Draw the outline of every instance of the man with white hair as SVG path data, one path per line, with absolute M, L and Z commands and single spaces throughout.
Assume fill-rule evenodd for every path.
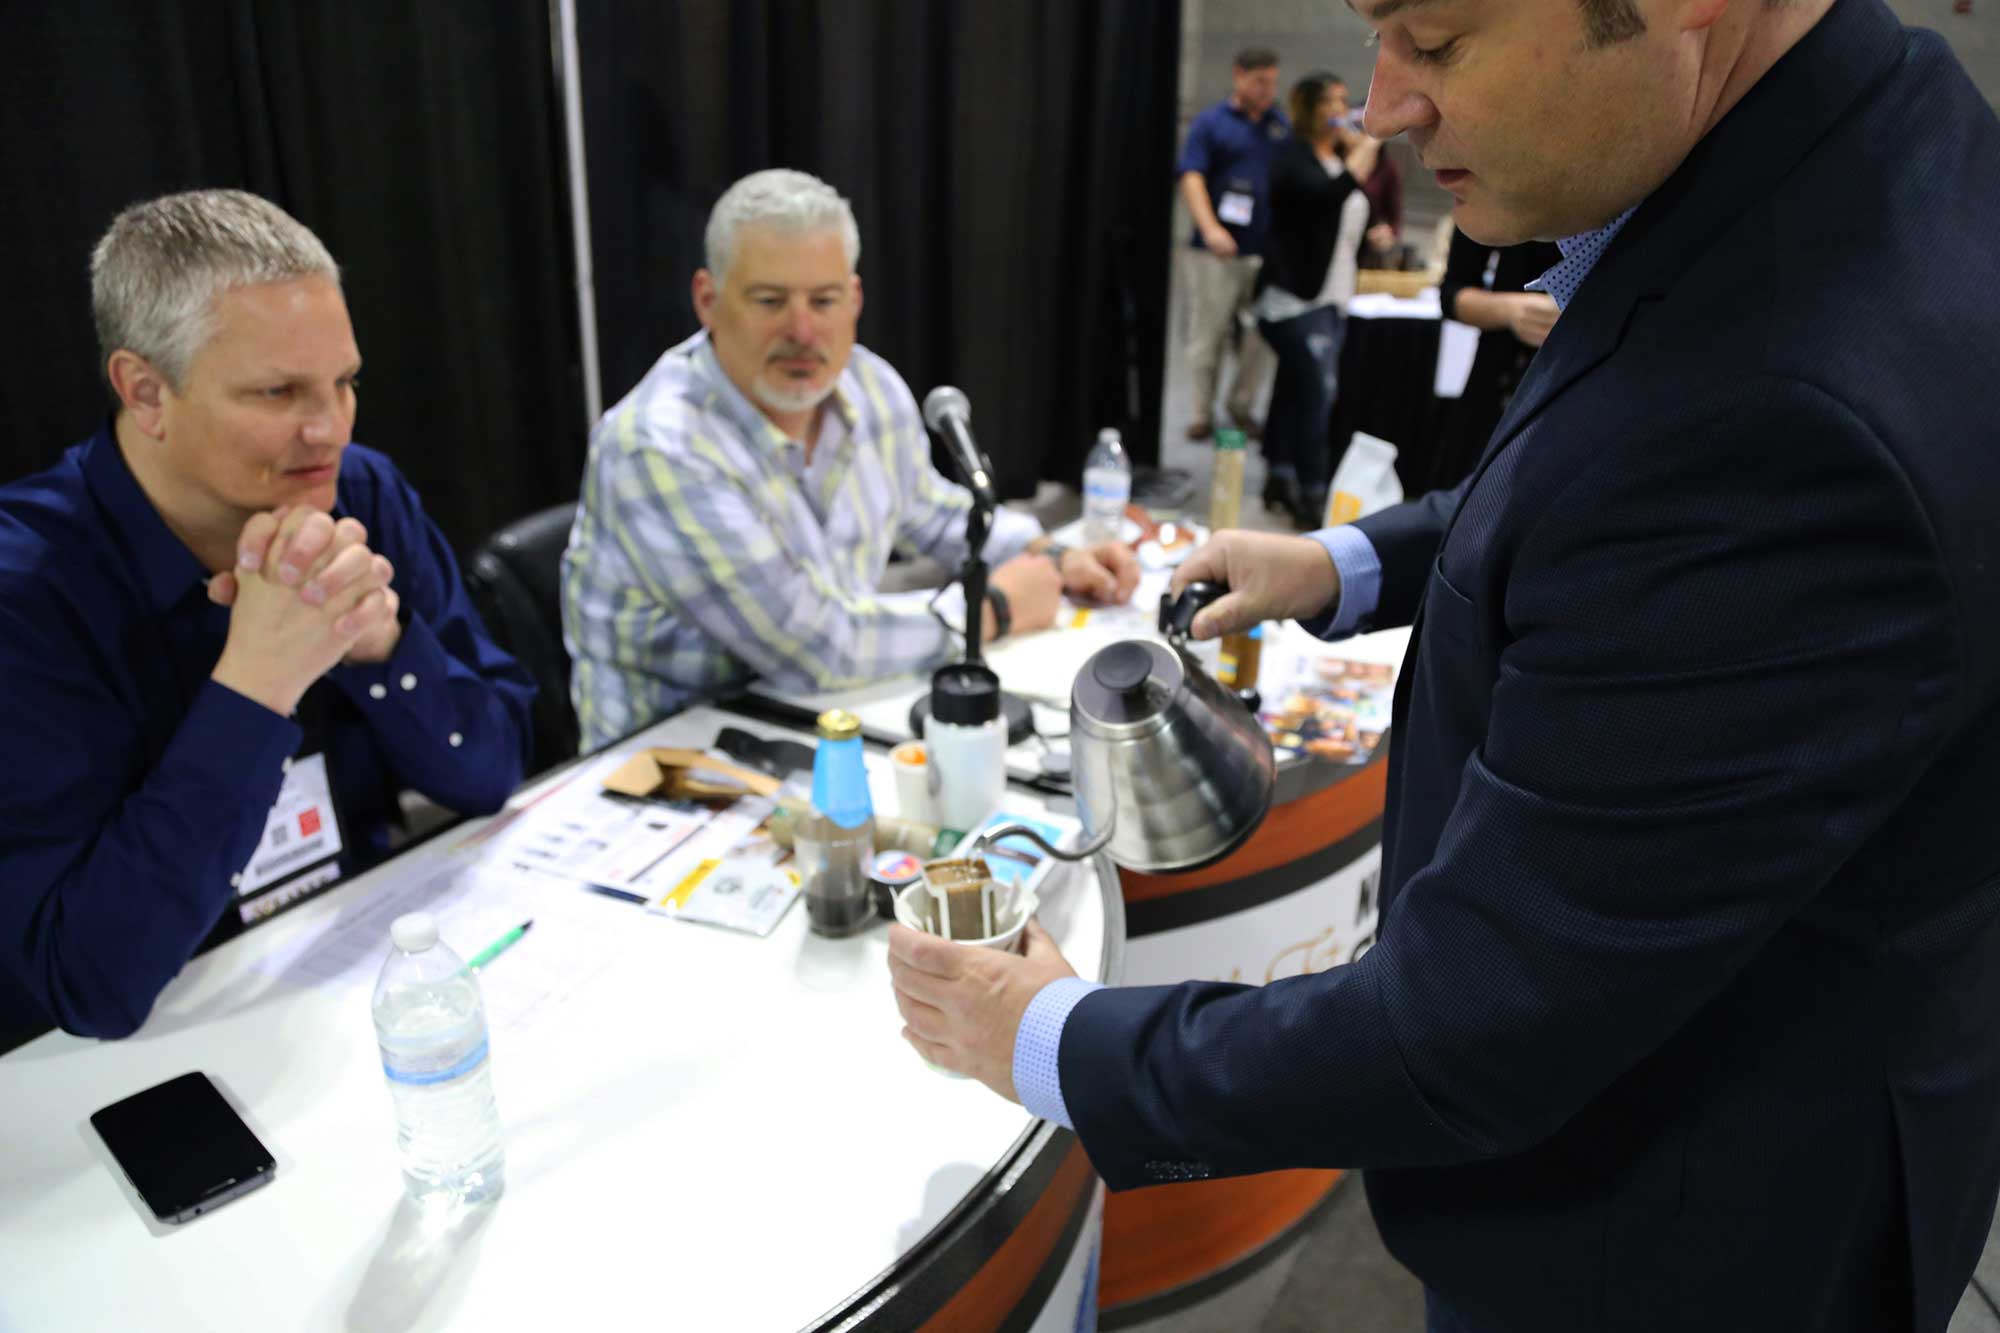
M 0 488 L 0 718 L 10 761 L 0 772 L 0 1051 L 53 1022 L 80 1035 L 123 1037 L 143 1023 L 160 991 L 204 942 L 230 934 L 384 853 L 404 786 L 466 813 L 496 809 L 522 776 L 532 683 L 486 636 L 465 596 L 449 547 L 389 460 L 351 441 L 360 361 L 333 259 L 310 231 L 268 201 L 235 190 L 203 190 L 154 199 L 121 212 L 92 255 L 92 297 L 113 415 L 50 470 Z
M 839 689 L 934 666 L 954 651 L 953 635 L 924 607 L 928 594 L 877 595 L 892 548 L 928 555 L 953 568 L 965 558 L 970 494 L 932 469 L 926 432 L 912 393 L 890 365 L 853 341 L 862 303 L 859 232 L 847 201 L 826 183 L 797 170 L 765 170 L 739 180 L 715 204 L 705 233 L 707 265 L 693 277 L 693 302 L 703 330 L 668 351 L 593 431 L 576 523 L 563 565 L 564 634 L 574 662 L 572 690 L 585 749 L 594 749 L 688 704 L 759 678 L 801 693 Z M 1071 551 L 1053 545 L 1030 516 L 1001 508 L 983 551 L 993 568 L 980 631 L 985 639 L 1051 625 L 1060 594 L 1124 602 L 1137 584 L 1137 560 L 1118 543 Z

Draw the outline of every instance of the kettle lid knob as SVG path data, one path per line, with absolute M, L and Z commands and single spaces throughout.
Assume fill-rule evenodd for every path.
M 1142 688 L 1150 678 L 1153 664 L 1152 656 L 1142 644 L 1133 640 L 1113 645 L 1098 654 L 1091 664 L 1092 675 L 1097 684 L 1113 694 L 1124 695 Z
M 1171 707 L 1181 685 L 1186 668 L 1172 649 L 1156 641 L 1124 640 L 1099 649 L 1078 672 L 1073 683 L 1071 697 L 1073 727 L 1081 721 L 1087 731 L 1094 726 L 1112 726 L 1146 722 Z

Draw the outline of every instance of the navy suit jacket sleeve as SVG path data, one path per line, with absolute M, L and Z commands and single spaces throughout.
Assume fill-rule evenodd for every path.
M 1383 566 L 1379 601 L 1368 622 L 1374 630 L 1411 625 L 1440 542 L 1468 482 L 1463 482 L 1455 489 L 1433 492 L 1357 520 L 1355 524 L 1372 543 Z
M 1450 540 L 1438 558 L 1437 506 L 1409 505 L 1368 520 L 1385 559 L 1385 612 L 1413 605 L 1422 582 L 1408 567 L 1438 565 L 1420 630 L 1425 654 L 1498 655 L 1482 746 L 1465 761 L 1436 855 L 1395 896 L 1378 946 L 1350 965 L 1257 988 L 1207 983 L 1094 992 L 1071 1013 L 1059 1051 L 1064 1096 L 1093 1164 L 1113 1188 L 1154 1182 L 1163 1161 L 1200 1175 L 1289 1167 L 1445 1164 L 1508 1155 L 1541 1141 L 1689 1020 L 1833 874 L 1906 793 L 1967 707 L 1960 625 L 1980 609 L 1958 606 L 1931 529 L 1898 463 L 1862 417 L 1812 385 L 1739 377 L 1606 441 L 1510 548 L 1505 572 L 1454 570 Z M 1499 605 L 1478 605 L 1463 588 L 1499 588 Z

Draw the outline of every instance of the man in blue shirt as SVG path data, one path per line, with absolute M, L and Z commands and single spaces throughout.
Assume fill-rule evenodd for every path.
M 121 1037 L 140 1027 L 160 991 L 202 945 L 384 853 L 404 786 L 462 812 L 495 810 L 521 779 L 533 683 L 486 636 L 464 594 L 452 553 L 388 459 L 350 442 L 360 361 L 333 261 L 309 230 L 267 201 L 236 191 L 194 191 L 133 206 L 118 216 L 92 256 L 92 296 L 107 380 L 118 405 L 110 420 L 48 471 L 0 488 L 0 725 L 9 761 L 0 771 L 0 1051 L 52 1023 L 81 1035 Z
M 1289 134 L 1289 122 L 1275 107 L 1279 58 L 1268 50 L 1250 48 L 1238 54 L 1233 65 L 1231 96 L 1199 114 L 1192 123 L 1177 168 L 1183 200 L 1194 223 L 1185 265 L 1190 299 L 1190 327 L 1187 354 L 1192 382 L 1193 417 L 1186 433 L 1190 439 L 1206 439 L 1213 431 L 1212 414 L 1222 358 L 1252 299 L 1268 224 L 1268 163 L 1271 150 Z M 1253 329 L 1244 322 L 1228 404 L 1232 419 L 1253 435 L 1261 433 L 1253 414 L 1274 357 Z

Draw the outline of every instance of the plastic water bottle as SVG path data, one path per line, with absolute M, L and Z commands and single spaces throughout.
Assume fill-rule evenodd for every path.
M 383 1065 L 395 1106 L 398 1140 L 408 1194 L 420 1203 L 476 1202 L 497 1197 L 503 1189 L 503 1154 L 499 1119 L 490 1079 L 487 1026 L 477 981 L 463 961 L 439 940 L 436 921 L 428 912 L 398 916 L 391 928 L 393 946 L 373 995 L 373 1013 Z
M 1083 510 L 1086 543 L 1094 544 L 1121 538 L 1124 512 L 1131 495 L 1131 465 L 1118 431 L 1108 427 L 1099 432 L 1096 443 L 1087 457 L 1083 477 Z

